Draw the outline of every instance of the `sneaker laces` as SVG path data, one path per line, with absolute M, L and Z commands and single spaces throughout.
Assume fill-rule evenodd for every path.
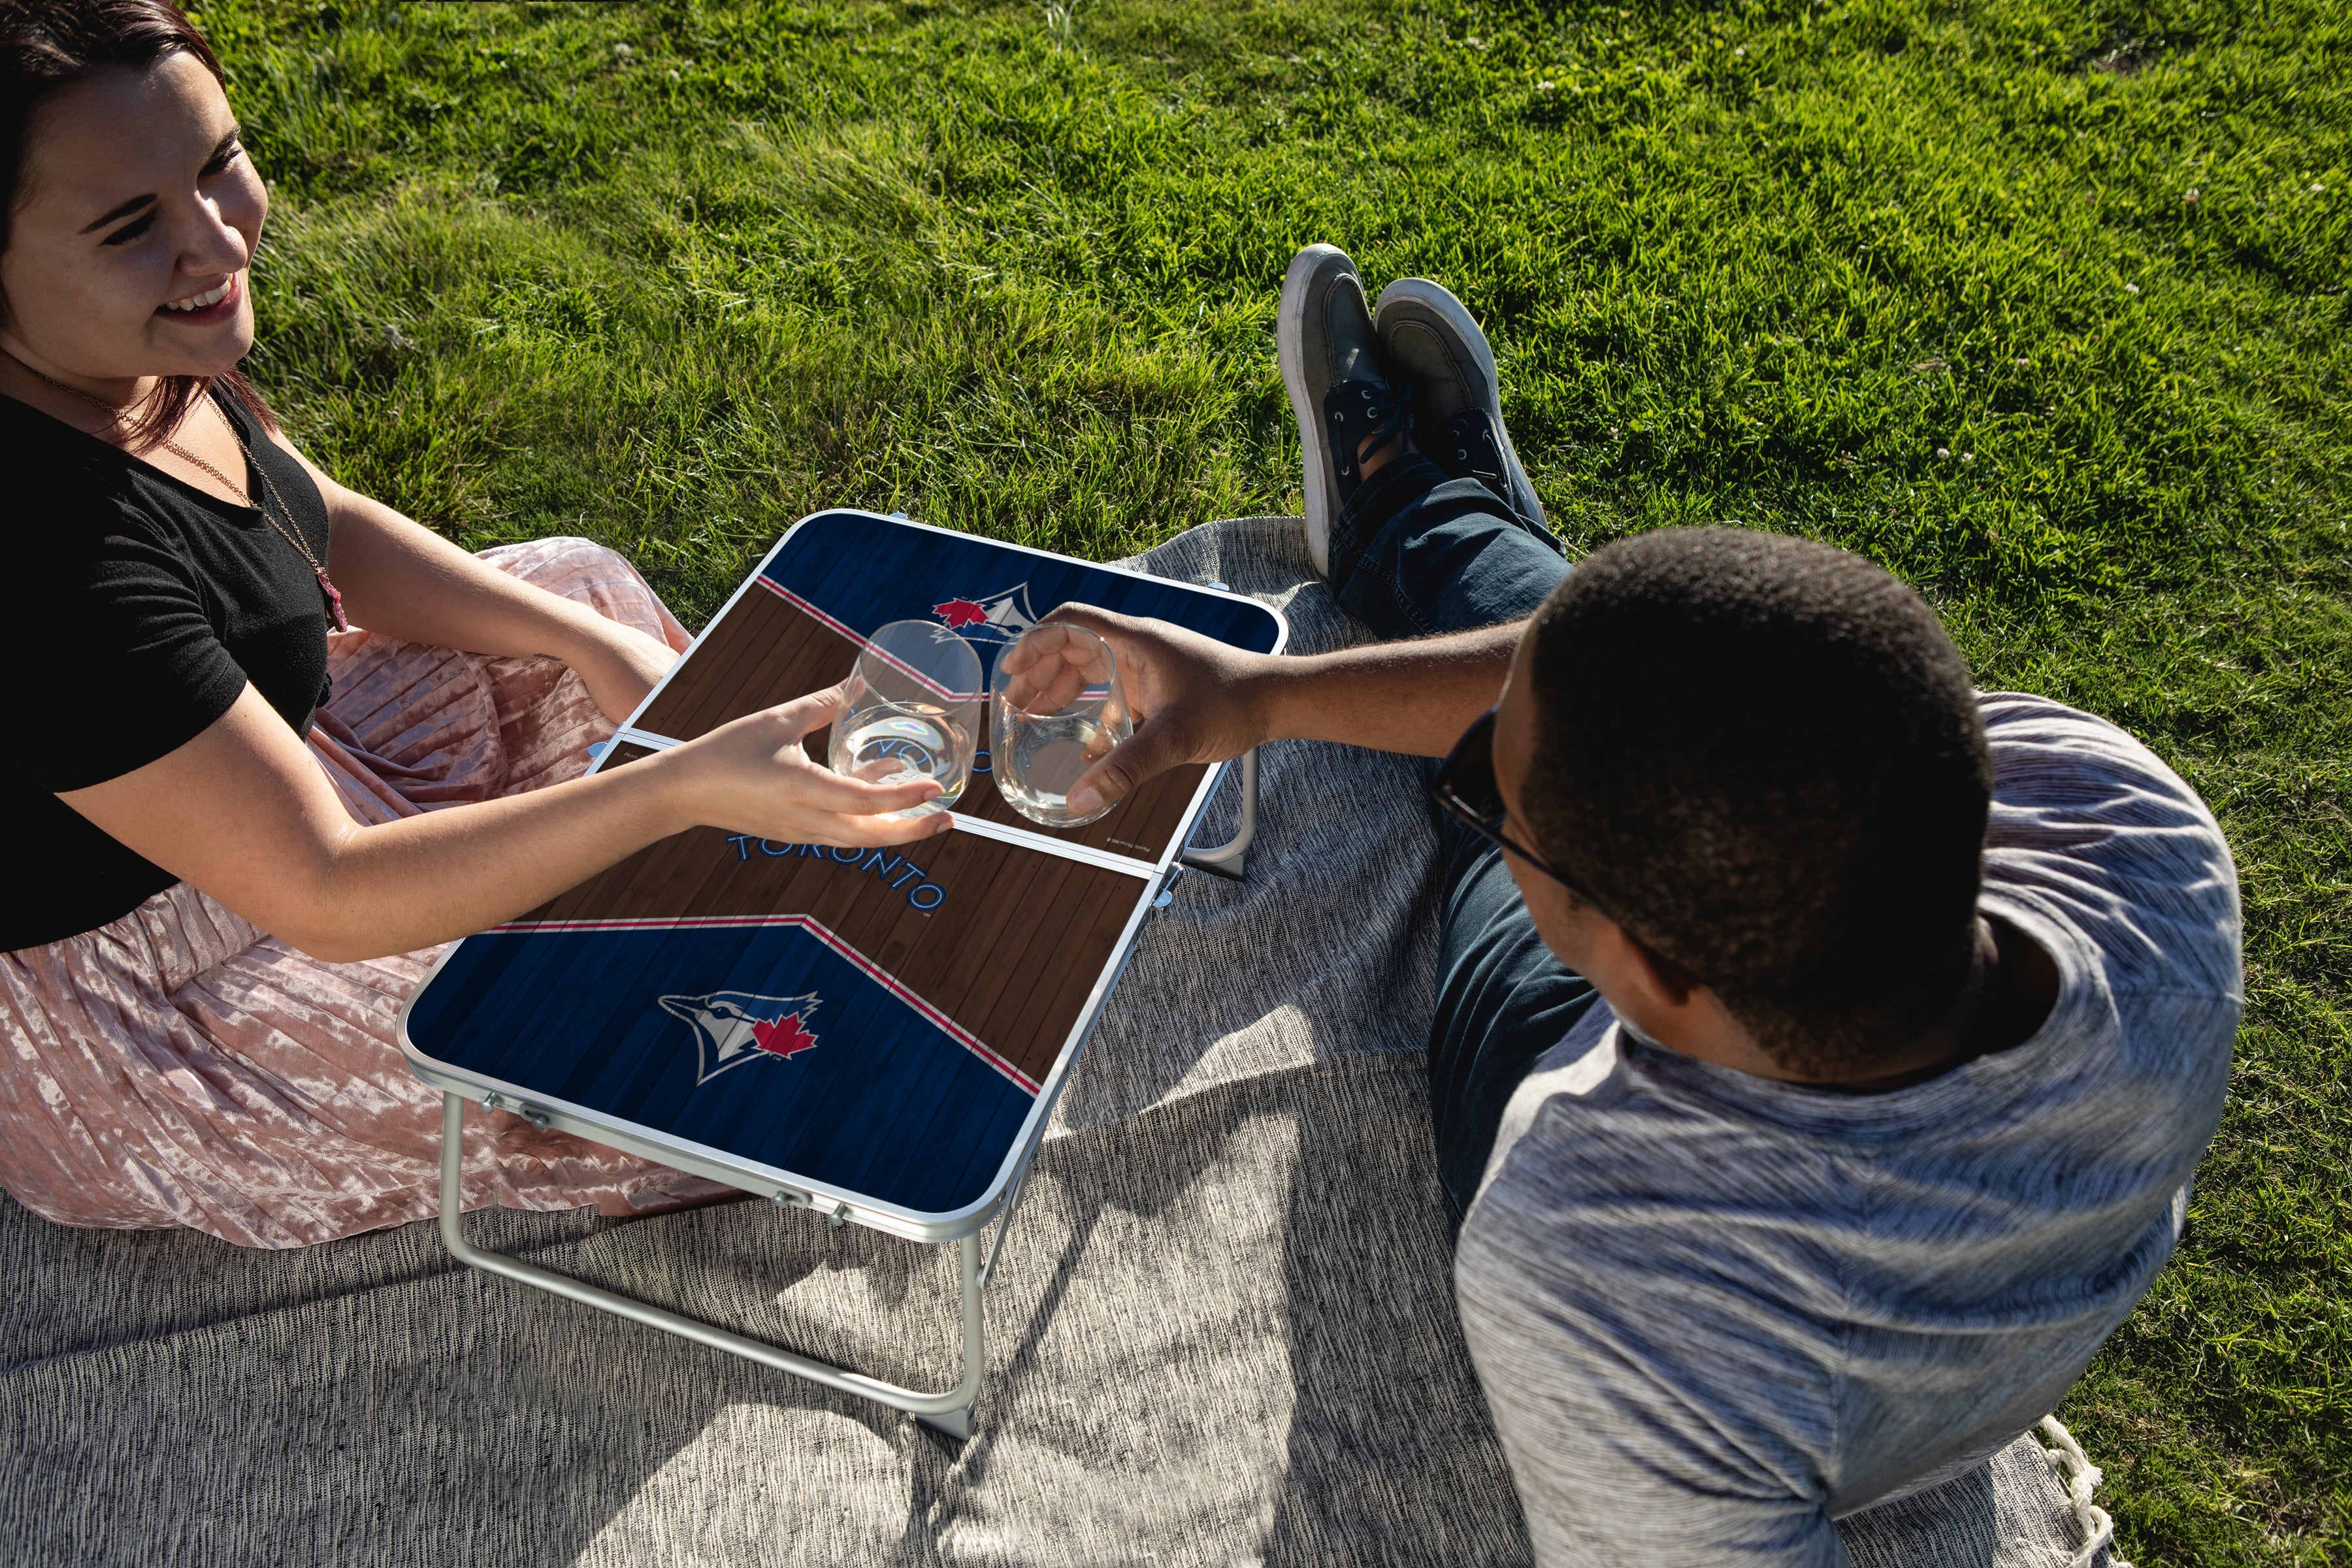
M 1353 381 L 1337 384 L 1327 395 L 1328 418 L 1335 439 L 1338 477 L 1349 481 L 1356 480 L 1360 452 L 1378 452 L 1401 435 L 1412 433 L 1412 379 L 1401 390 L 1384 381 Z
M 1507 482 L 1507 474 L 1489 416 L 1482 410 L 1472 409 L 1454 416 L 1439 434 L 1441 443 L 1453 448 L 1454 460 L 1465 472 L 1485 479 L 1491 475 L 1497 480 Z
M 1417 423 L 1414 417 L 1414 399 L 1420 377 L 1416 374 L 1408 375 L 1402 388 L 1391 386 L 1391 394 L 1398 405 L 1381 432 L 1383 445 L 1402 430 L 1409 438 L 1417 433 Z

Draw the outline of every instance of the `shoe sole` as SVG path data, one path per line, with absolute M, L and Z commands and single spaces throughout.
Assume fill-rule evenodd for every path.
M 1454 345 L 1468 351 L 1486 384 L 1487 408 L 1501 444 L 1517 495 L 1507 503 L 1526 511 L 1538 530 L 1549 533 L 1549 522 L 1508 435 L 1500 406 L 1498 371 L 1484 331 L 1464 304 L 1447 289 L 1431 279 L 1412 278 L 1394 280 L 1382 289 L 1373 314 L 1375 336 L 1386 341 L 1381 321 L 1393 300 L 1410 300 L 1430 312 L 1445 328 Z
M 1303 504 L 1309 551 L 1318 572 L 1328 574 L 1328 538 L 1332 521 L 1329 502 L 1337 488 L 1321 427 L 1321 413 L 1307 393 L 1304 326 L 1307 293 L 1317 271 L 1329 257 L 1337 256 L 1353 269 L 1353 261 L 1336 247 L 1318 244 L 1298 251 L 1286 269 L 1278 308 L 1277 329 L 1277 362 L 1298 426 L 1304 469 Z

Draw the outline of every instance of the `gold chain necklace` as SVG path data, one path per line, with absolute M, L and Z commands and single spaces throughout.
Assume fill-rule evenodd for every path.
M 319 558 L 300 537 L 299 527 L 291 526 L 291 514 L 276 492 L 241 432 L 225 412 L 215 409 L 244 453 L 261 496 L 258 506 L 247 490 L 209 462 L 166 437 L 160 438 L 161 444 L 178 457 L 205 471 L 236 496 L 242 505 L 259 511 L 265 521 L 295 549 L 313 572 L 328 601 L 337 631 L 350 630 L 341 595 Z M 121 422 L 124 412 L 103 399 L 58 381 L 18 359 L 17 363 L 53 387 L 105 411 L 111 424 Z M 276 502 L 286 521 L 272 514 L 270 503 Z

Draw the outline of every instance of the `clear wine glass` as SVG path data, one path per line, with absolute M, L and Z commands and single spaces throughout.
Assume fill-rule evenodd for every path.
M 1026 632 L 999 656 L 992 694 L 992 769 L 1001 792 L 1015 811 L 1042 825 L 1058 828 L 1080 826 L 1104 816 L 1115 802 L 1083 815 L 1070 810 L 1067 792 L 1084 772 L 1132 733 L 1131 717 L 1111 647 L 1091 630 L 1059 623 L 1045 623 Z
M 941 785 L 941 793 L 925 804 L 885 816 L 901 819 L 949 808 L 958 800 L 968 784 L 984 700 L 980 657 L 967 641 L 950 628 L 933 622 L 906 619 L 877 628 L 860 651 L 849 684 L 851 710 L 832 726 L 828 764 L 836 773 L 871 782 L 899 784 L 930 777 Z

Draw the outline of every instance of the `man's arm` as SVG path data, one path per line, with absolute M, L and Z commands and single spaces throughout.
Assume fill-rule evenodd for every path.
M 1092 628 L 1112 644 L 1138 723 L 1134 735 L 1081 777 L 1069 794 L 1074 809 L 1089 812 L 1102 800 L 1121 798 L 1150 778 L 1177 765 L 1226 761 L 1267 740 L 1321 740 L 1424 756 L 1444 755 L 1477 715 L 1497 700 L 1525 621 L 1413 642 L 1371 644 L 1297 658 L 1251 654 L 1170 625 L 1074 605 L 1060 606 L 1046 618 Z

